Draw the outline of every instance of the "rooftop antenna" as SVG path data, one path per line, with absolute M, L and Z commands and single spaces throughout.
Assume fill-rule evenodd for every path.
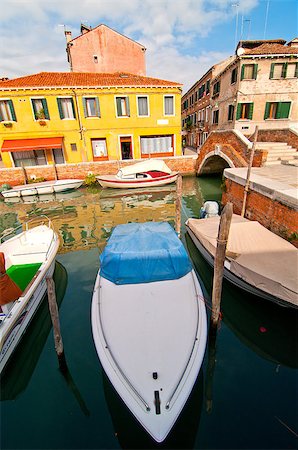
M 239 10 L 239 3 L 232 3 L 231 6 L 236 8 L 236 16 L 235 33 L 235 49 L 237 44 L 238 30 L 238 26 Z
M 265 39 L 267 30 L 268 14 L 269 10 L 269 6 L 270 0 L 267 0 L 266 13 L 265 17 L 264 28 L 263 39 Z
M 244 21 L 248 23 L 247 38 L 248 41 L 250 37 L 251 22 L 251 20 L 249 19 L 247 19 Z

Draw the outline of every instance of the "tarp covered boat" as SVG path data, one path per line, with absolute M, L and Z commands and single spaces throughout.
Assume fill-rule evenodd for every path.
M 155 441 L 162 442 L 167 436 L 183 408 L 192 389 L 200 369 L 206 346 L 207 330 L 206 310 L 201 288 L 184 247 L 170 225 L 166 223 L 150 223 L 119 225 L 115 228 L 101 257 L 101 267 L 96 280 L 91 311 L 93 337 L 102 366 L 120 396 L 130 410 Z
M 227 248 L 226 257 L 224 268 L 224 276 L 231 282 L 253 294 L 286 306 L 298 307 L 298 281 L 297 277 L 298 261 L 298 250 L 290 243 L 271 232 L 256 221 L 250 221 L 233 213 Z M 186 223 L 187 230 L 194 243 L 208 262 L 213 265 L 216 248 L 220 216 L 203 219 L 189 219 Z

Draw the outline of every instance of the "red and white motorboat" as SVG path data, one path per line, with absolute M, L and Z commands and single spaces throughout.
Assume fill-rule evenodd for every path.
M 153 187 L 160 186 L 172 183 L 176 181 L 179 172 L 174 172 L 167 166 L 163 160 L 149 159 L 129 166 L 122 167 L 116 175 L 100 175 L 96 177 L 102 187 L 119 188 Z

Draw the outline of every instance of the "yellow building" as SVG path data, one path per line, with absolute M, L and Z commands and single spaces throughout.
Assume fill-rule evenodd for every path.
M 137 159 L 150 157 L 181 156 L 181 146 L 181 84 L 169 81 L 123 73 L 108 74 L 96 73 L 42 73 L 0 82 L 0 166 L 5 167 L 13 167 L 52 164 L 87 162 L 94 161 Z

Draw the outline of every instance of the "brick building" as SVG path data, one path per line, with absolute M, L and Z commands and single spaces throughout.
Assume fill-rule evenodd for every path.
M 202 145 L 211 131 L 236 129 L 246 136 L 251 136 L 254 132 L 256 125 L 263 130 L 288 129 L 298 127 L 298 79 L 298 39 L 294 39 L 287 44 L 283 39 L 270 40 L 239 41 L 235 54 L 221 63 L 214 66 L 197 82 L 190 89 L 182 98 L 182 121 L 187 145 L 198 147 Z M 205 120 L 202 124 L 202 115 Z
M 72 33 L 69 31 L 65 31 L 66 41 L 66 49 L 70 70 L 76 72 L 93 72 L 102 73 L 125 72 L 144 76 L 146 75 L 145 58 L 146 48 L 141 44 L 127 37 L 105 25 L 101 24 L 93 29 L 81 24 L 81 33 L 78 37 L 72 38 Z

